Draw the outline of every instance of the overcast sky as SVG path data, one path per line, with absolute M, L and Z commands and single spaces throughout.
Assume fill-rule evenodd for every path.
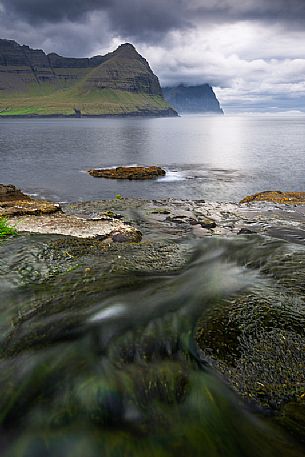
M 0 37 L 14 39 L 20 43 L 68 56 L 90 56 L 111 51 L 123 42 L 132 42 L 148 61 L 163 85 L 172 85 L 181 82 L 192 84 L 207 82 L 213 85 L 220 101 L 226 111 L 264 111 L 305 110 L 305 0 L 0 0 Z

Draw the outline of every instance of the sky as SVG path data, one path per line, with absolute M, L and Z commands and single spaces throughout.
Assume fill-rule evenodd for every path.
M 123 42 L 131 42 L 148 61 L 163 85 L 211 83 L 226 112 L 256 112 L 305 111 L 305 0 L 0 0 L 0 38 L 13 39 L 22 44 L 71 57 L 85 57 L 110 52 Z

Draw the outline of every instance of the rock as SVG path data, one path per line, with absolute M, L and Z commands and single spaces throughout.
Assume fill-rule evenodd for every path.
M 43 200 L 34 199 L 27 195 L 26 195 L 14 186 L 12 185 L 6 185 L 0 184 L 0 217 L 9 217 L 27 215 L 31 214 L 32 215 L 51 214 L 61 210 L 59 204 Z
M 15 226 L 18 231 L 23 232 L 46 234 L 54 234 L 70 236 L 80 238 L 97 239 L 102 240 L 107 239 L 122 242 L 128 241 L 137 242 L 141 240 L 141 232 L 125 223 L 114 219 L 110 220 L 102 219 L 92 219 L 77 217 L 60 213 L 47 215 L 35 216 L 30 215 L 12 218 L 10 222 L 12 226 Z M 116 236 L 116 240 L 112 238 Z
M 185 224 L 193 226 L 198 225 L 199 225 L 203 228 L 208 229 L 214 228 L 217 226 L 215 221 L 212 219 L 208 217 L 201 214 L 195 214 L 192 210 L 188 210 L 172 216 L 168 216 L 165 220 L 168 222 L 172 222 L 178 224 Z
M 169 215 L 170 214 L 170 210 L 161 208 L 158 208 L 154 209 L 152 212 L 151 210 L 151 214 Z
M 261 201 L 283 204 L 289 204 L 294 205 L 298 204 L 301 205 L 305 205 L 305 192 L 292 192 L 270 191 L 267 191 L 258 193 L 246 197 L 240 201 L 241 204 L 246 203 Z
M 245 228 L 241 228 L 239 232 L 236 234 L 240 235 L 244 235 L 255 234 L 256 232 L 252 230 Z
M 251 242 L 256 248 L 248 258 L 245 250 L 241 258 L 242 264 L 259 267 L 262 282 L 258 285 L 254 283 L 249 290 L 214 305 L 203 314 L 197 325 L 196 338 L 203 358 L 223 375 L 232 387 L 249 402 L 260 407 L 275 410 L 281 418 L 284 414 L 286 422 L 294 411 L 287 412 L 286 404 L 304 401 L 305 395 L 305 377 L 304 373 L 305 355 L 305 335 L 304 331 L 305 315 L 303 302 L 305 270 L 304 264 L 305 250 L 289 245 L 257 238 Z M 305 409 L 302 413 L 305 424 Z M 238 249 L 232 255 L 238 256 Z M 264 275 L 267 280 L 264 284 Z
M 18 189 L 13 185 L 6 185 L 0 184 L 0 203 L 3 202 L 11 201 L 26 200 L 28 201 L 32 199 L 27 195 L 26 195 Z
M 137 243 L 141 241 L 142 237 L 142 235 L 140 231 L 132 228 L 133 227 L 129 227 L 130 229 L 129 231 L 127 227 L 122 230 L 116 231 L 111 234 L 111 236 L 113 241 L 116 242 L 122 243 L 123 242 L 132 242 Z
M 166 219 L 166 221 L 171 222 L 178 224 L 186 224 L 195 225 L 199 224 L 199 221 L 196 219 L 192 217 L 183 215 L 178 215 L 172 217 L 168 216 Z
M 167 173 L 162 168 L 155 166 L 150 166 L 148 167 L 120 167 L 109 169 L 95 169 L 89 170 L 89 174 L 94 177 L 99 177 L 115 179 L 122 179 L 137 180 L 152 179 L 161 176 L 163 176 Z
M 209 229 L 216 228 L 217 226 L 216 222 L 214 220 L 207 217 L 206 217 L 202 220 L 201 218 L 200 223 L 201 227 L 204 228 Z

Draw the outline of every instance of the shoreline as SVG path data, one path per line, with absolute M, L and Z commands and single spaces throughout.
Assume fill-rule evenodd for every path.
M 181 116 L 173 110 L 169 109 L 162 111 L 158 112 L 144 111 L 124 113 L 112 114 L 48 114 L 29 114 L 5 115 L 0 113 L 0 120 L 3 119 L 62 119 L 69 118 L 76 119 L 99 118 L 103 119 L 114 118 L 137 118 L 141 117 L 146 118 L 167 118 L 171 117 L 176 118 Z

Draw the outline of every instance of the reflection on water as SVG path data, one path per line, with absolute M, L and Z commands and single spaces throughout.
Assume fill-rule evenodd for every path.
M 43 237 L 18 239 L 20 250 L 13 249 L 10 241 L 0 246 L 1 256 L 0 267 L 1 278 L 10 272 L 11 283 L 0 284 L 6 301 L 1 307 L 2 348 L 0 366 L 0 409 L 2 454 L 8 457 L 127 456 L 184 456 L 189 455 L 214 457 L 299 456 L 304 455 L 289 438 L 249 412 L 237 397 L 207 365 L 198 351 L 193 335 L 197 319 L 224 298 L 244 293 L 253 283 L 270 286 L 270 280 L 260 276 L 258 268 L 267 263 L 282 246 L 279 241 L 242 240 L 207 240 L 196 247 L 190 260 L 182 271 L 155 274 L 120 270 L 107 266 L 101 254 L 87 258 L 88 266 L 66 265 L 52 253 L 52 261 L 62 265 L 62 270 L 45 283 L 43 277 L 47 278 L 47 263 L 42 255 L 34 256 Z M 36 281 L 31 272 L 20 270 L 23 259 L 16 263 L 18 254 L 26 258 L 26 264 L 38 270 L 44 265 L 43 275 Z
M 59 200 L 67 201 L 112 198 L 119 193 L 127 197 L 160 198 L 168 197 L 228 201 L 240 200 L 245 195 L 267 189 L 276 189 L 304 191 L 304 178 L 305 119 L 302 115 L 297 117 L 245 116 L 241 117 L 217 116 L 207 117 L 186 116 L 179 118 L 163 119 L 95 119 L 27 120 L 0 120 L 0 155 L 1 159 L 0 182 L 16 184 L 25 190 Z M 169 172 L 169 179 L 165 181 L 129 182 L 95 179 L 81 172 L 94 167 L 135 164 L 164 166 Z M 176 169 L 183 177 L 197 177 L 191 182 L 172 179 Z

